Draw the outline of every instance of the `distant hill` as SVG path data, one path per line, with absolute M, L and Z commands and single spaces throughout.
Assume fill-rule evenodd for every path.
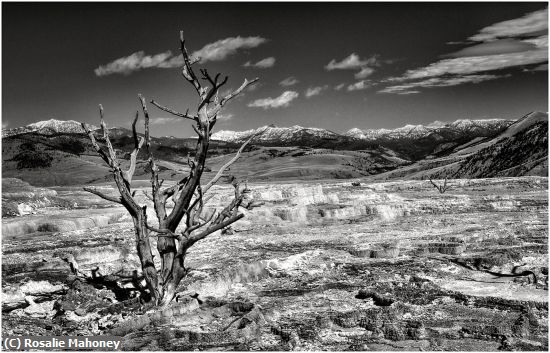
M 534 112 L 524 116 L 513 123 L 505 130 L 493 138 L 475 138 L 467 143 L 453 148 L 442 155 L 434 154 L 403 168 L 377 175 L 377 178 L 386 179 L 397 179 L 402 178 L 419 179 L 432 177 L 441 178 L 446 176 L 450 178 L 473 178 L 510 177 L 528 175 L 548 176 L 548 113 Z
M 407 125 L 403 127 L 391 130 L 386 129 L 370 130 L 365 130 L 353 129 L 348 131 L 346 135 L 381 145 L 403 154 L 413 160 L 420 160 L 434 153 L 440 155 L 448 153 L 451 149 L 470 141 L 475 138 L 481 138 L 494 137 L 503 131 L 509 126 L 514 123 L 514 120 L 496 119 L 473 120 L 467 119 L 462 119 L 449 123 L 445 123 L 437 121 L 428 125 Z
M 354 137 L 360 139 L 365 139 L 374 141 L 381 139 L 415 139 L 424 138 L 433 135 L 439 135 L 440 140 L 445 135 L 449 136 L 450 134 L 460 135 L 467 133 L 479 135 L 488 135 L 492 134 L 497 130 L 502 130 L 512 124 L 515 120 L 497 119 L 481 119 L 477 120 L 465 119 L 460 119 L 453 122 L 446 122 L 436 121 L 428 125 L 408 125 L 394 129 L 372 129 L 362 130 L 355 128 L 348 131 L 345 135 Z
M 73 127 L 78 126 L 70 121 L 66 124 L 46 124 L 36 123 L 23 128 L 10 129 L 2 139 L 2 168 L 3 176 L 18 178 L 37 186 L 68 185 L 84 184 L 109 181 L 111 177 L 108 168 L 97 154 L 86 135 L 81 130 L 77 132 Z M 187 168 L 187 156 L 193 153 L 197 140 L 192 138 L 152 137 L 152 149 L 155 157 L 159 159 L 159 166 L 165 178 L 176 177 L 177 172 Z M 110 128 L 109 132 L 110 138 L 123 165 L 128 163 L 130 154 L 133 149 L 133 140 L 131 131 L 124 128 Z M 213 141 L 210 148 L 210 156 L 222 155 L 235 152 L 239 146 L 234 144 Z M 138 156 L 138 162 L 135 179 L 148 179 L 145 150 L 141 150 Z M 103 145 L 104 141 L 100 134 L 96 134 L 96 138 L 99 144 Z
M 44 135 L 49 135 L 63 133 L 83 133 L 83 131 L 80 122 L 72 120 L 64 121 L 63 120 L 49 119 L 51 120 L 41 121 L 27 125 L 27 126 L 10 129 L 2 129 L 2 138 L 12 136 L 24 134 L 34 132 Z M 91 128 L 96 130 L 98 127 L 92 125 Z
M 515 121 L 513 120 L 496 119 L 476 120 L 463 119 L 450 123 L 435 122 L 427 126 L 419 125 L 408 125 L 395 129 L 362 130 L 355 128 L 348 131 L 344 134 L 340 134 L 324 129 L 298 126 L 286 127 L 278 127 L 271 125 L 239 132 L 224 130 L 214 133 L 212 139 L 236 143 L 242 143 L 255 134 L 263 133 L 254 139 L 254 143 L 263 146 L 301 146 L 342 150 L 358 150 L 375 148 L 382 146 L 393 150 L 412 160 L 419 160 L 434 152 L 442 152 L 467 142 L 476 137 L 494 137 L 503 131 Z
M 364 131 L 357 129 L 341 134 L 322 129 L 296 126 L 285 128 L 270 126 L 242 132 L 218 131 L 211 142 L 205 178 L 209 178 L 234 154 L 242 142 L 258 132 L 263 131 L 245 150 L 242 157 L 226 174 L 241 178 L 270 181 L 290 179 L 379 178 L 383 179 L 436 177 L 467 178 L 502 176 L 547 175 L 548 137 L 547 114 L 535 112 L 516 120 L 461 120 L 451 123 L 436 122 L 426 126 L 416 125 L 392 130 Z M 94 150 L 77 122 L 50 120 L 14 129 L 4 130 L 2 141 L 2 170 L 4 177 L 18 178 L 37 186 L 70 185 L 109 182 L 111 178 L 108 168 Z M 152 137 L 153 152 L 158 161 L 161 177 L 167 180 L 175 180 L 188 170 L 187 157 L 194 154 L 196 138 Z M 133 140 L 130 129 L 112 127 L 109 131 L 112 142 L 123 165 L 128 164 L 129 155 L 133 148 Z M 149 179 L 146 151 L 140 151 L 135 178 L 136 182 Z M 101 146 L 104 142 L 98 134 L 97 139 Z
M 307 144 L 311 142 L 326 139 L 337 139 L 340 135 L 331 131 L 319 128 L 303 127 L 297 125 L 290 127 L 278 127 L 274 125 L 269 125 L 258 128 L 240 132 L 225 130 L 218 131 L 212 135 L 212 139 L 230 142 L 241 143 L 245 141 L 255 134 L 262 133 L 255 139 L 255 143 L 264 144 L 285 144 L 289 143 L 294 144 Z

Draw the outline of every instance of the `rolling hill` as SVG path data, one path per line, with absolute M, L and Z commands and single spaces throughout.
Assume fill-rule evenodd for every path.
M 467 143 L 454 148 L 444 155 L 434 154 L 403 168 L 375 176 L 381 179 L 422 179 L 431 177 L 442 178 L 446 176 L 450 178 L 473 178 L 510 177 L 527 175 L 548 176 L 548 113 L 532 112 L 517 120 L 501 133 L 492 138 L 475 138 Z
M 238 133 L 221 131 L 213 135 L 205 178 L 209 178 L 230 158 L 244 140 L 263 129 L 264 133 L 247 146 L 241 158 L 227 174 L 252 181 L 303 180 L 353 178 L 398 179 L 414 179 L 430 177 L 472 178 L 500 176 L 547 175 L 548 135 L 547 114 L 535 112 L 516 120 L 460 120 L 453 123 L 434 123 L 427 126 L 406 126 L 399 129 L 365 133 L 358 129 L 341 135 L 327 130 L 294 126 L 286 129 L 270 126 Z M 111 177 L 108 169 L 93 149 L 87 137 L 77 129 L 74 121 L 63 122 L 50 120 L 2 132 L 2 170 L 4 177 L 19 178 L 35 186 L 74 185 L 109 182 Z M 187 155 L 193 155 L 196 138 L 153 137 L 153 154 L 158 160 L 162 178 L 169 180 L 181 179 L 181 173 L 187 171 Z M 127 164 L 133 145 L 131 130 L 113 127 L 109 132 L 114 146 L 123 164 Z M 149 179 L 145 153 L 140 151 L 135 178 L 136 182 Z M 104 142 L 98 137 L 99 144 Z

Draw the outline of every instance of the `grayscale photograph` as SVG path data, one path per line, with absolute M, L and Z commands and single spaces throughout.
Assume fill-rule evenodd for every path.
M 548 351 L 548 6 L 546 2 L 177 2 L 2 3 L 2 128 L 1 333 L 3 350 L 64 351 Z

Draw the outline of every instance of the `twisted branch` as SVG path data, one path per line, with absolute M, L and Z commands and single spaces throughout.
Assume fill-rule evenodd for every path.
M 122 197 L 120 196 L 117 197 L 115 196 L 108 195 L 100 191 L 95 188 L 89 187 L 84 187 L 83 189 L 86 191 L 96 195 L 106 200 L 117 203 L 122 204 Z
M 150 102 L 158 108 L 173 115 L 187 119 L 191 120 L 196 121 L 198 117 L 189 115 L 187 109 L 186 113 L 181 113 L 167 107 L 163 106 L 157 102 L 153 100 Z

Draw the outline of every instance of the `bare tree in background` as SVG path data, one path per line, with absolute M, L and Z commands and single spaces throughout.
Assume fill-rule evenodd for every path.
M 136 129 L 139 113 L 137 112 L 132 124 L 134 147 L 130 157 L 130 166 L 128 170 L 122 169 L 110 140 L 104 118 L 103 108 L 100 104 L 101 129 L 106 145 L 106 149 L 100 147 L 87 124 L 82 125 L 97 152 L 110 167 L 120 196 L 114 197 L 103 193 L 94 188 L 85 187 L 85 190 L 110 201 L 122 204 L 132 216 L 135 229 L 135 240 L 144 278 L 154 301 L 157 305 L 167 306 L 175 296 L 178 285 L 186 274 L 185 259 L 188 249 L 200 240 L 216 231 L 227 227 L 244 216 L 239 211 L 239 207 L 252 207 L 251 203 L 244 200 L 247 189 L 236 183 L 233 200 L 219 212 L 206 212 L 205 205 L 209 198 L 205 196 L 210 189 L 220 178 L 225 170 L 238 159 L 239 155 L 252 138 L 244 143 L 233 158 L 221 168 L 212 180 L 202 186 L 201 179 L 205 165 L 211 134 L 218 115 L 224 106 L 247 87 L 259 79 L 245 80 L 238 89 L 224 97 L 219 97 L 220 88 L 226 84 L 228 77 L 221 79 L 219 73 L 213 77 L 204 69 L 200 69 L 200 81 L 192 66 L 201 58 L 190 58 L 186 49 L 183 32 L 180 32 L 181 51 L 184 61 L 182 75 L 194 88 L 200 99 L 195 114 L 181 113 L 153 101 L 150 102 L 158 108 L 175 116 L 192 121 L 194 130 L 198 136 L 194 160 L 187 159 L 191 171 L 172 186 L 163 188 L 163 180 L 159 180 L 159 170 L 151 149 L 151 138 L 149 130 L 149 115 L 145 99 L 138 95 L 145 121 L 145 130 L 144 137 L 138 136 Z M 136 166 L 137 154 L 144 145 L 147 152 L 151 175 L 151 194 L 145 193 L 153 203 L 158 223 L 158 228 L 151 226 L 147 219 L 146 206 L 139 205 L 134 198 L 136 191 L 131 189 L 131 182 Z M 157 249 L 160 255 L 160 270 L 154 265 L 150 236 L 158 236 Z M 171 199 L 174 205 L 172 209 L 167 208 L 167 202 Z M 178 234 L 176 230 L 183 220 L 185 223 Z
M 429 178 L 429 180 L 434 187 L 439 191 L 439 193 L 443 194 L 448 189 L 447 180 L 447 176 L 445 176 L 444 183 L 441 185 L 436 184 L 432 179 L 432 177 Z

